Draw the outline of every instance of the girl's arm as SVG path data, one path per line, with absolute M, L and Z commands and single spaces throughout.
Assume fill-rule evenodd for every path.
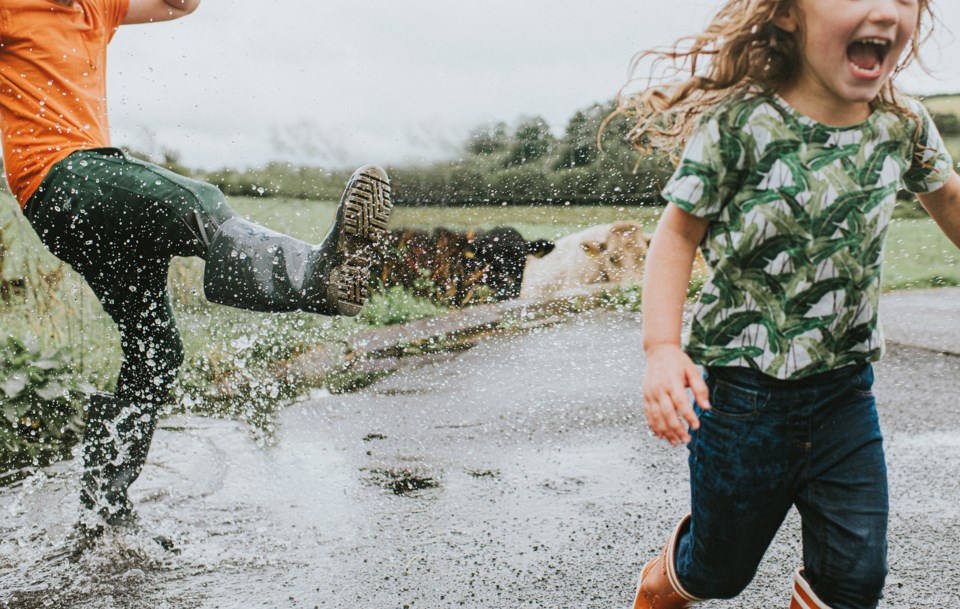
M 936 222 L 951 241 L 960 249 L 960 177 L 955 172 L 943 187 L 933 192 L 917 195 L 922 205 Z
M 128 11 L 122 24 L 137 24 L 169 21 L 192 13 L 200 5 L 200 0 L 130 0 Z
M 686 387 L 690 388 L 701 408 L 709 409 L 708 390 L 697 367 L 681 348 L 682 315 L 696 249 L 706 231 L 708 222 L 681 210 L 670 203 L 663 213 L 647 255 L 642 304 L 643 339 L 647 361 L 643 387 L 644 412 L 649 426 L 656 435 L 674 445 L 690 442 L 690 435 L 680 419 L 681 415 L 693 430 L 699 428 L 699 421 L 687 396 Z

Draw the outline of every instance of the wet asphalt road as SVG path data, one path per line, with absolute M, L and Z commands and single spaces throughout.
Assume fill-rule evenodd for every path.
M 75 564 L 58 556 L 76 512 L 77 464 L 69 461 L 0 494 L 0 607 L 140 608 L 329 607 L 629 607 L 638 569 L 659 547 L 688 502 L 686 452 L 649 436 L 642 418 L 639 390 L 644 363 L 637 316 L 597 311 L 556 327 L 486 340 L 471 350 L 439 359 L 411 360 L 405 369 L 352 395 L 316 396 L 283 412 L 274 442 L 260 445 L 239 423 L 192 418 L 169 418 L 158 434 L 146 470 L 132 493 L 140 508 L 143 531 L 115 534 Z M 885 433 L 891 484 L 891 571 L 882 608 L 946 609 L 960 606 L 960 477 L 960 357 L 890 344 L 886 359 L 876 366 L 879 402 Z M 754 582 L 737 600 L 703 603 L 702 608 L 786 608 L 792 572 L 800 563 L 799 519 L 792 513 L 769 551 Z M 180 554 L 166 553 L 149 539 L 154 532 L 166 534 L 177 542 Z

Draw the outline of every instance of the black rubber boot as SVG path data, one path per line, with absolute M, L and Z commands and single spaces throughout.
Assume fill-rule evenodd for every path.
M 81 502 L 84 507 L 100 516 L 107 525 L 133 525 L 136 521 L 136 514 L 127 496 L 128 488 L 138 477 L 146 460 L 153 434 L 156 426 L 158 406 L 150 403 L 134 404 L 110 394 L 95 394 L 91 396 L 83 439 L 83 474 L 81 480 Z
M 204 294 L 212 302 L 249 310 L 276 312 L 299 310 L 327 315 L 353 316 L 359 313 L 369 294 L 370 265 L 386 229 L 392 207 L 388 177 L 383 169 L 375 165 L 365 165 L 351 176 L 336 212 L 335 222 L 322 243 L 316 246 L 270 230 L 239 217 L 232 218 L 221 225 L 213 237 L 207 253 L 204 280 Z

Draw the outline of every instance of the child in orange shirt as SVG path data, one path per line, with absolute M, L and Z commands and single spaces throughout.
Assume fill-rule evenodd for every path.
M 83 276 L 119 329 L 124 357 L 114 393 L 91 395 L 84 438 L 81 500 L 87 511 L 78 528 L 86 539 L 97 537 L 105 525 L 130 524 L 135 516 L 126 491 L 142 471 L 159 412 L 183 358 L 183 349 L 167 292 L 167 271 L 172 256 L 199 256 L 205 260 L 204 291 L 211 301 L 256 311 L 308 311 L 328 315 L 356 315 L 365 301 L 371 260 L 391 212 L 389 181 L 384 170 L 374 165 L 363 166 L 352 175 L 336 213 L 335 224 L 320 246 L 310 245 L 249 222 L 234 212 L 218 189 L 133 158 L 110 146 L 105 83 L 107 46 L 119 25 L 171 20 L 195 11 L 201 0 L 4 0 L 0 5 L 0 116 L 6 177 L 25 214 L 45 245 Z

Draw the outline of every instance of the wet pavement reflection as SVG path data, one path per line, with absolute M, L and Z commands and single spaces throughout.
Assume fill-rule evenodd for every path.
M 75 563 L 68 559 L 68 536 L 78 509 L 78 460 L 63 462 L 0 491 L 0 608 L 134 608 L 333 607 L 628 607 L 639 568 L 658 548 L 687 503 L 686 451 L 651 438 L 642 419 L 639 389 L 643 364 L 639 319 L 634 315 L 597 311 L 564 324 L 516 335 L 494 337 L 447 360 L 410 360 L 405 368 L 352 395 L 315 395 L 283 412 L 274 441 L 263 444 L 240 423 L 189 416 L 166 419 L 157 435 L 145 471 L 130 493 L 140 512 L 140 530 L 115 531 Z M 893 345 L 876 372 L 891 475 L 891 571 L 882 607 L 942 608 L 953 606 L 960 586 L 960 568 L 952 558 L 960 544 L 959 411 L 960 357 Z M 787 606 L 792 570 L 800 564 L 799 520 L 793 512 L 764 560 L 756 580 L 739 599 L 700 605 L 736 609 Z M 159 533 L 175 540 L 175 551 L 166 551 L 152 540 Z

